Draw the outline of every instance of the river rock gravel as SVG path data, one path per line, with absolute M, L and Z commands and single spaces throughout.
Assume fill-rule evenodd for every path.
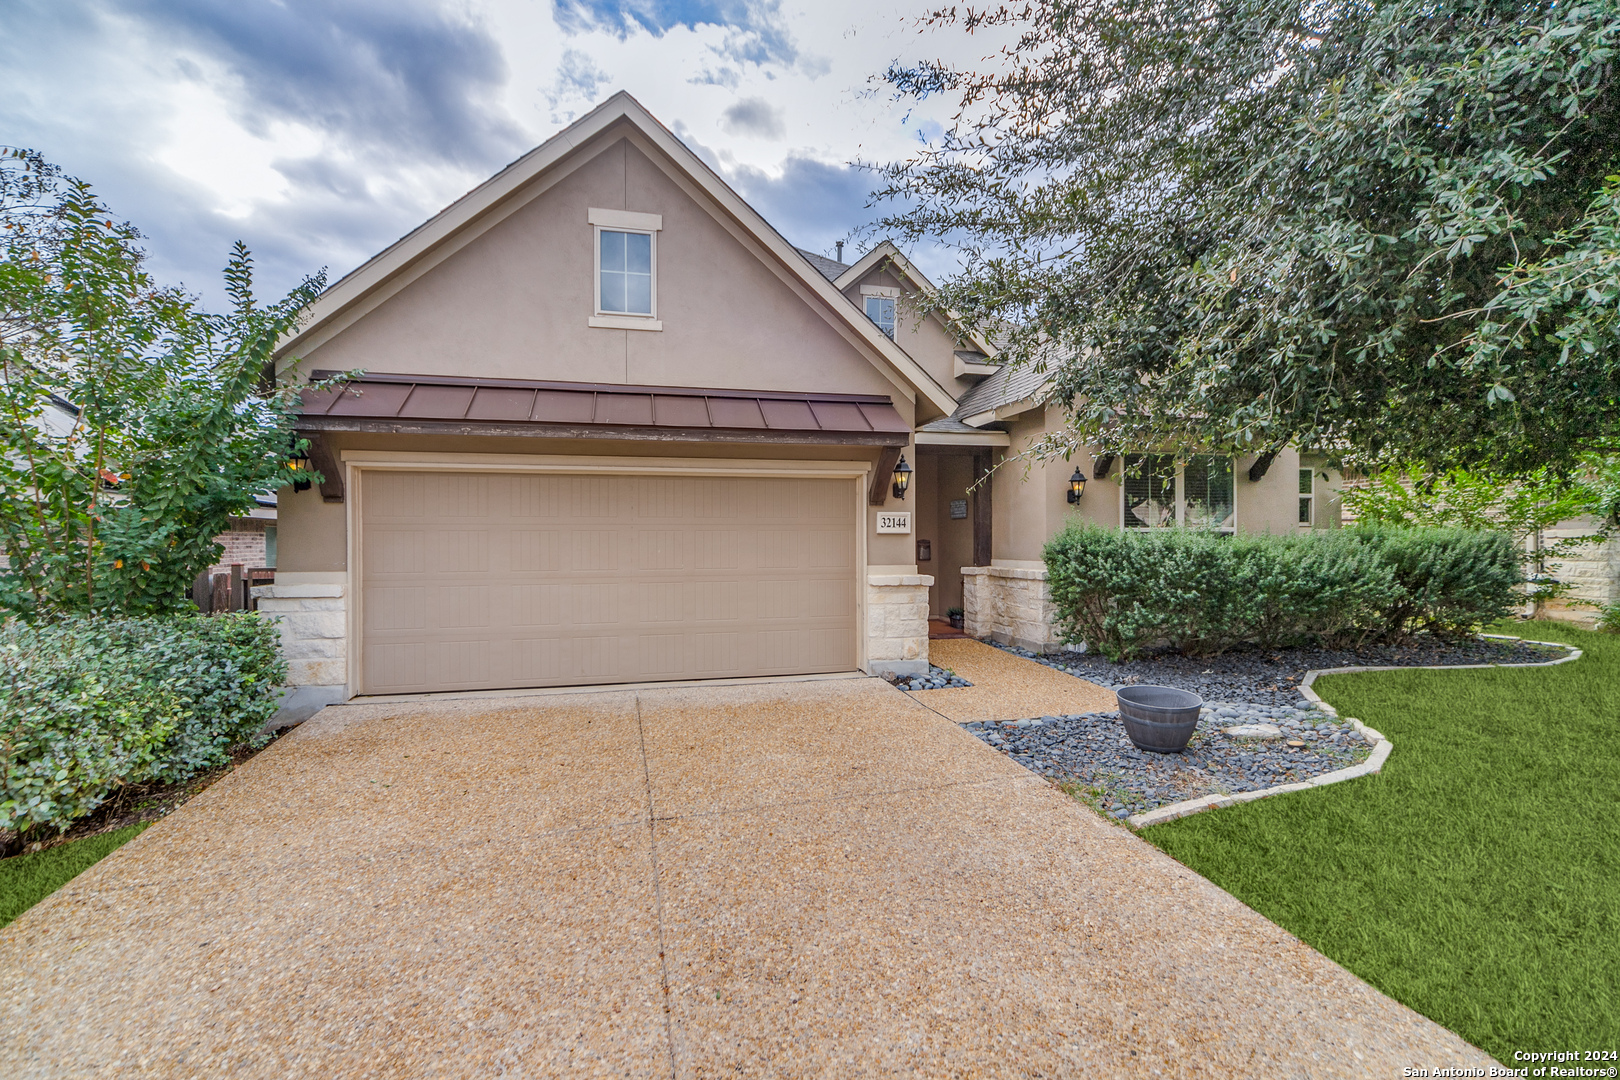
M 1231 794 L 1298 782 L 1365 761 L 1373 749 L 1352 726 L 1319 709 L 1218 703 L 1206 707 L 1188 747 L 1181 753 L 1163 754 L 1138 750 L 1130 743 L 1116 711 L 963 725 L 967 730 L 1026 767 L 1059 784 L 1108 815 L 1119 819 L 1164 805 L 1212 794 Z

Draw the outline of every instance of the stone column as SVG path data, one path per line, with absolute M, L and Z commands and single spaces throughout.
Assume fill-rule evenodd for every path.
M 905 676 L 926 674 L 928 670 L 928 591 L 934 582 L 933 576 L 912 574 L 900 575 L 873 574 L 867 577 L 867 670 L 874 675 L 890 674 Z
M 1002 644 L 1012 644 L 1040 654 L 1055 652 L 1063 648 L 1056 632 L 1056 609 L 1051 599 L 1046 569 L 991 567 L 963 567 L 965 628 L 971 636 L 990 639 Z
M 274 584 L 255 587 L 252 591 L 258 602 L 258 612 L 280 624 L 283 654 L 289 663 L 288 690 L 270 726 L 279 727 L 302 721 L 326 705 L 347 699 L 347 633 L 345 585 L 339 584 Z

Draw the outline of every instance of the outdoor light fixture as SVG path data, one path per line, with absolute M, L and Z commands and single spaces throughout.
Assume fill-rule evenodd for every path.
M 1083 494 L 1086 482 L 1078 466 L 1070 478 L 1067 499 L 1068 503 L 1073 504 L 1077 503 Z
M 286 463 L 286 467 L 293 473 L 294 479 L 292 486 L 295 492 L 309 490 L 312 483 L 309 477 L 311 469 L 310 460 L 304 452 L 299 450 L 294 450 Z
M 902 454 L 893 472 L 893 494 L 896 499 L 904 499 L 908 488 L 913 470 Z

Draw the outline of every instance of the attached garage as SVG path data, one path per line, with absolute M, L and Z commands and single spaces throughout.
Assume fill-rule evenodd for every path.
M 837 672 L 857 668 L 857 522 L 865 494 L 854 478 L 726 475 L 671 476 L 433 471 L 402 468 L 361 469 L 355 477 L 359 579 L 357 685 L 363 695 Z

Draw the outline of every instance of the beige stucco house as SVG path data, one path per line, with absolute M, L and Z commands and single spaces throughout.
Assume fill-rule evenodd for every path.
M 260 590 L 259 610 L 280 616 L 294 684 L 293 713 L 352 696 L 925 669 L 929 617 L 963 605 L 971 632 L 1040 647 L 1053 641 L 1044 613 L 1040 545 L 1072 515 L 1131 528 L 1199 522 L 1225 528 L 1288 530 L 1336 521 L 1330 489 L 1289 452 L 1250 475 L 1252 460 L 1155 458 L 1022 465 L 1016 455 L 1062 415 L 1044 402 L 1041 374 L 1000 368 L 988 343 L 961 334 L 942 316 L 917 317 L 911 298 L 931 285 L 887 243 L 848 265 L 795 249 L 633 99 L 620 93 L 331 287 L 277 355 L 283 377 L 362 371 L 344 390 L 309 392 L 302 426 L 325 484 L 280 495 L 276 584 Z M 1067 500 L 1076 465 L 1089 481 L 1078 503 Z

